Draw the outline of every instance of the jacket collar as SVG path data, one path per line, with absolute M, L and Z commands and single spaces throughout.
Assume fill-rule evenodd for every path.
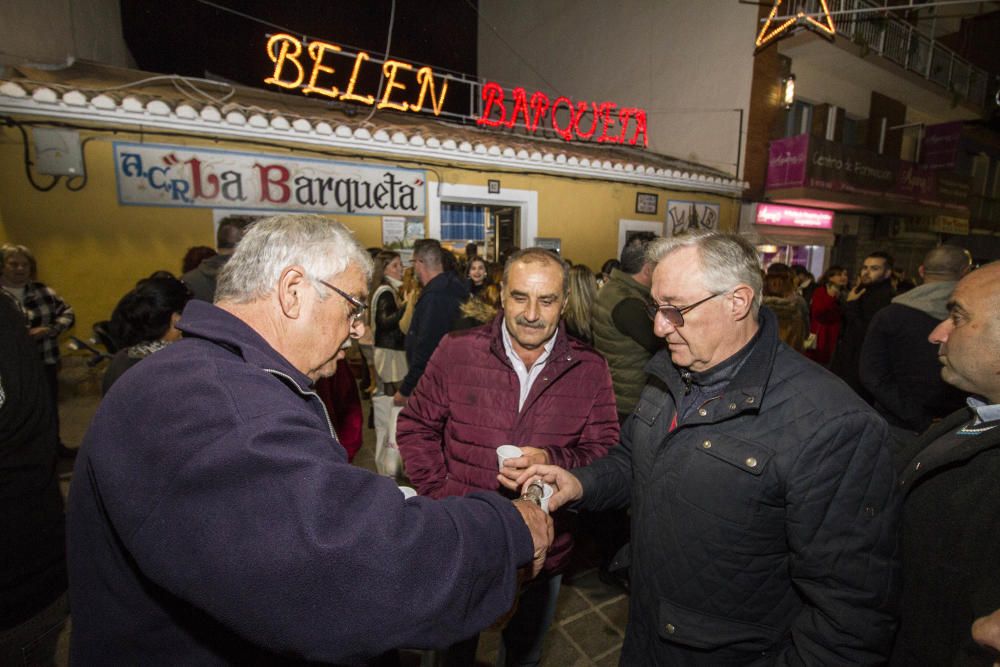
M 972 421 L 974 413 L 966 406 L 948 416 L 921 436 L 916 456 L 907 463 L 900 476 L 900 482 L 904 495 L 914 488 L 919 480 L 935 471 L 970 459 L 984 451 L 1000 447 L 1000 427 L 996 427 L 978 436 L 969 436 L 963 443 L 951 448 L 942 455 L 928 459 L 924 455 L 925 450 L 940 438 L 956 431 Z
M 280 373 L 295 383 L 301 392 L 310 392 L 312 383 L 307 376 L 297 369 L 286 359 L 265 341 L 258 333 L 242 320 L 215 305 L 199 300 L 190 300 L 186 306 L 177 327 L 183 332 L 185 338 L 200 338 L 225 348 L 243 358 L 246 362 L 263 370 Z
M 565 363 L 575 361 L 576 357 L 565 329 L 565 323 L 560 321 L 556 335 L 556 340 L 546 362 L 551 368 L 554 364 L 558 366 Z M 502 307 L 489 325 L 490 348 L 491 352 L 506 364 L 511 365 L 507 356 L 502 337 L 502 330 L 504 313 Z
M 710 421 L 720 416 L 749 411 L 758 411 L 770 378 L 779 342 L 775 317 L 767 308 L 761 308 L 758 315 L 760 328 L 753 341 L 749 344 L 753 345 L 748 357 L 739 371 L 727 386 L 718 405 L 725 405 L 725 412 L 710 416 Z M 677 404 L 685 388 L 680 369 L 671 362 L 668 349 L 663 349 L 656 353 L 644 368 L 646 372 L 663 381 Z

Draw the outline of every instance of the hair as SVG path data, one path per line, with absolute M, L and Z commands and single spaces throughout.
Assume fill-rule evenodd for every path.
M 650 244 L 658 238 L 653 232 L 638 232 L 631 237 L 622 249 L 619 268 L 622 272 L 632 275 L 638 274 L 643 268 L 648 261 L 647 254 Z
M 444 251 L 437 239 L 419 239 L 414 243 L 413 260 L 419 260 L 432 269 L 437 269 L 444 270 Z
M 756 249 L 744 238 L 735 234 L 716 232 L 698 231 L 671 237 L 657 239 L 648 247 L 647 260 L 655 265 L 680 248 L 693 247 L 698 250 L 701 267 L 702 284 L 711 292 L 728 291 L 741 284 L 749 285 L 754 294 L 750 312 L 756 320 L 762 300 L 763 282 L 760 262 Z
M 182 274 L 186 273 L 196 268 L 205 260 L 215 256 L 218 254 L 215 250 L 207 246 L 196 246 L 188 249 L 182 261 Z
M 383 282 L 385 275 L 385 268 L 394 260 L 401 257 L 398 252 L 391 250 L 382 250 L 374 257 L 374 266 L 370 282 L 369 305 L 369 312 L 374 312 L 374 304 L 372 300 L 375 292 Z
M 769 272 L 764 278 L 763 289 L 763 296 L 781 297 L 785 298 L 791 295 L 795 290 L 792 276 L 792 272 L 784 273 L 780 272 L 772 273 Z
M 597 285 L 594 273 L 587 267 L 583 265 L 575 265 L 569 269 L 569 289 L 563 317 L 569 327 L 580 333 L 588 340 L 593 340 L 591 321 L 592 306 L 597 297 Z
M 170 327 L 172 315 L 181 312 L 188 301 L 193 297 L 186 284 L 175 278 L 156 277 L 142 280 L 118 302 L 112 314 L 109 326 L 109 330 L 114 340 L 122 347 L 129 347 L 140 343 L 158 340 L 166 334 Z
M 607 275 L 611 274 L 612 270 L 616 269 L 620 269 L 621 265 L 619 260 L 614 258 L 610 258 L 604 263 L 601 268 L 601 273 Z
M 478 245 L 474 242 L 468 242 L 465 247 L 465 254 L 470 260 L 478 255 Z
M 487 267 L 490 284 L 500 284 L 503 279 L 504 266 L 498 262 L 491 262 L 487 264 Z
M 894 261 L 892 256 L 888 252 L 882 251 L 876 251 L 870 253 L 865 257 L 870 258 L 877 258 L 882 259 L 885 261 L 887 268 L 891 271 L 894 267 Z
M 505 264 L 502 277 L 503 285 L 507 284 L 511 267 L 516 261 L 527 264 L 538 263 L 549 263 L 561 269 L 563 286 L 563 298 L 567 297 L 569 292 L 569 266 L 550 250 L 538 247 L 531 247 L 523 250 L 519 250 L 510 255 Z
M 37 280 L 37 262 L 33 254 L 30 249 L 23 245 L 6 244 L 0 248 L 0 253 L 2 253 L 2 257 L 0 257 L 0 263 L 5 264 L 8 258 L 13 255 L 22 255 L 28 260 L 29 266 L 29 276 L 31 280 Z
M 216 238 L 217 248 L 221 250 L 235 249 L 243 237 L 248 226 L 253 223 L 254 218 L 249 216 L 228 216 L 221 220 L 217 231 Z
M 818 285 L 823 286 L 828 285 L 833 277 L 842 273 L 848 273 L 847 268 L 841 265 L 831 265 L 822 275 L 818 282 Z
M 366 280 L 370 280 L 373 267 L 369 255 L 344 226 L 321 216 L 300 214 L 282 214 L 263 219 L 253 224 L 240 243 L 235 252 L 220 273 L 215 297 L 216 301 L 251 302 L 270 293 L 274 290 L 283 270 L 292 265 L 301 265 L 311 280 L 339 275 L 352 264 L 361 270 Z M 314 286 L 323 298 L 328 297 L 327 289 L 315 282 Z
M 971 266 L 972 260 L 970 253 L 966 250 L 957 246 L 943 245 L 930 250 L 925 257 L 923 263 L 925 277 L 926 275 L 946 277 L 953 280 L 957 280 L 963 276 Z

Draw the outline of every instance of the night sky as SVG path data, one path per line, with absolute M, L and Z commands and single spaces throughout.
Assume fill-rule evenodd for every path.
M 263 79 L 271 74 L 273 66 L 266 53 L 267 36 L 280 30 L 193 0 L 177 0 L 169 3 L 144 0 L 120 0 L 124 37 L 140 68 L 148 71 L 201 77 L 209 73 L 243 84 L 273 90 L 280 89 L 263 83 Z M 387 0 L 211 0 L 217 4 L 286 28 L 299 39 L 305 35 L 341 46 L 346 50 L 361 49 L 381 58 L 386 45 L 391 3 Z M 397 0 L 391 48 L 392 57 L 406 62 L 428 64 L 436 70 L 444 69 L 476 75 L 477 29 L 476 0 Z M 379 68 L 373 64 L 363 71 L 358 83 L 374 91 L 380 76 Z M 350 61 L 338 59 L 341 68 L 349 67 Z

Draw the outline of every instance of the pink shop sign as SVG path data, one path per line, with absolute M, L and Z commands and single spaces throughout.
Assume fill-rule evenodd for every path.
M 759 224 L 810 229 L 832 229 L 833 224 L 834 212 L 827 210 L 796 207 L 762 203 L 757 206 L 755 223 Z
M 769 159 L 766 182 L 766 189 L 775 189 L 805 186 L 808 163 L 809 137 L 808 133 L 796 136 L 772 141 L 769 147 Z

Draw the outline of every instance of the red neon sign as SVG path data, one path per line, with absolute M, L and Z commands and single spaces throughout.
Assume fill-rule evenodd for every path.
M 636 145 L 641 139 L 643 148 L 648 146 L 646 110 L 632 107 L 620 107 L 612 102 L 575 102 L 566 97 L 560 97 L 552 102 L 544 92 L 536 91 L 529 98 L 524 88 L 513 88 L 513 107 L 508 116 L 504 92 L 499 83 L 487 82 L 482 87 L 483 111 L 477 122 L 478 126 L 514 128 L 518 124 L 530 134 L 534 134 L 541 124 L 551 129 L 565 141 L 584 140 L 595 140 L 600 143 Z M 559 110 L 564 108 L 569 117 L 564 123 L 559 120 Z M 581 120 L 589 110 L 592 116 L 589 126 Z M 633 131 L 629 137 L 630 125 Z
M 817 209 L 804 208 L 762 203 L 758 205 L 755 222 L 760 224 L 812 229 L 832 229 L 834 215 L 833 211 Z

